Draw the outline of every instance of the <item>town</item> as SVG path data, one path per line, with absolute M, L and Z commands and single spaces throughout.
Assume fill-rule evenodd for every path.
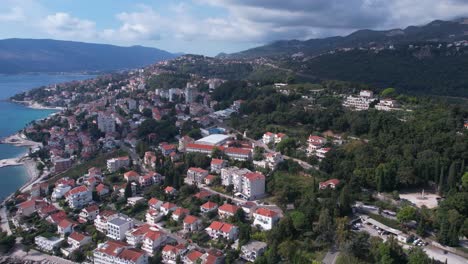
M 348 232 L 363 233 L 399 244 L 406 249 L 418 248 L 438 262 L 463 260 L 468 254 L 447 241 L 458 241 L 458 231 L 451 231 L 445 242 L 423 235 L 426 230 L 415 221 L 416 212 L 436 208 L 442 195 L 414 191 L 403 198 L 405 194 L 386 195 L 396 185 L 387 176 L 395 169 L 377 167 L 375 181 L 361 188 L 363 196 L 351 198 L 350 185 L 355 184 L 349 176 L 332 173 L 331 168 L 345 165 L 333 163 L 342 152 L 365 145 L 368 139 L 357 136 L 363 128 L 345 121 L 325 129 L 312 129 L 301 120 L 296 127 L 264 125 L 248 113 L 276 111 L 267 104 L 256 104 L 251 101 L 272 94 L 304 111 L 328 111 L 326 106 L 336 103 L 346 111 L 357 115 L 369 111 L 392 115 L 401 123 L 411 122 L 416 107 L 411 98 L 400 97 L 391 87 L 379 93 L 368 89 L 355 89 L 338 92 L 320 87 L 305 89 L 302 84 L 274 83 L 268 84 L 240 83 L 195 73 L 187 74 L 178 72 L 180 65 L 207 64 L 216 69 L 223 62 L 234 68 L 247 67 L 243 61 L 222 62 L 201 56 L 186 55 L 145 68 L 102 76 L 94 79 L 50 86 L 17 95 L 13 99 L 62 109 L 46 119 L 34 122 L 19 133 L 25 137 L 43 144 L 28 155 L 35 159 L 40 176 L 5 202 L 1 212 L 3 232 L 20 238 L 16 256 L 28 256 L 31 251 L 51 263 L 124 263 L 128 264 L 165 263 L 237 263 L 254 262 L 278 254 L 283 258 L 297 242 L 281 243 L 277 254 L 267 250 L 272 247 L 268 238 L 278 232 L 303 232 L 311 238 L 318 232 L 322 238 L 309 242 L 323 254 L 296 258 L 329 263 L 328 259 L 333 253 L 323 241 L 333 241 L 331 216 L 340 216 L 340 222 L 335 223 L 338 237 L 335 246 L 352 236 Z M 259 97 L 244 99 L 234 98 L 235 89 L 229 90 L 231 86 L 243 87 Z M 460 138 L 467 138 L 468 122 L 464 120 L 458 132 Z M 463 173 L 464 165 L 455 164 L 452 174 Z M 370 171 L 361 169 L 347 172 L 365 176 Z M 306 217 L 317 219 L 312 228 L 307 227 Z M 289 122 L 288 117 L 274 116 L 279 119 L 278 124 Z M 444 170 L 441 165 L 426 174 L 437 170 L 436 178 Z M 291 181 L 278 178 L 283 172 Z M 338 133 L 349 128 L 356 133 Z M 458 217 L 456 227 L 464 221 Z M 447 188 L 456 184 L 447 181 Z M 377 186 L 374 193 L 368 186 Z M 297 210 L 309 206 L 308 211 Z M 296 231 L 287 230 L 292 225 Z

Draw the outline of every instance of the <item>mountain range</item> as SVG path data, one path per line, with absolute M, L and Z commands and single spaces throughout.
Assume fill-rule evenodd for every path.
M 163 60 L 174 58 L 178 55 L 160 49 L 138 46 L 125 47 L 102 44 L 97 44 L 69 41 L 65 41 L 46 39 L 6 39 L 0 41 L 0 73 L 5 74 L 12 74 L 30 72 L 68 72 L 91 71 L 109 71 L 142 67 Z
M 337 36 L 319 39 L 299 40 L 280 40 L 267 45 L 262 46 L 231 54 L 220 54 L 220 57 L 229 58 L 245 58 L 268 57 L 288 56 L 302 52 L 306 56 L 311 56 L 318 55 L 331 50 L 343 48 L 364 47 L 371 45 L 379 45 L 398 44 L 411 42 L 426 41 L 449 42 L 464 39 L 468 39 L 468 19 L 463 18 L 452 21 L 448 21 L 436 20 L 425 25 L 421 26 L 409 26 L 404 29 L 379 30 L 359 30 L 346 36 Z

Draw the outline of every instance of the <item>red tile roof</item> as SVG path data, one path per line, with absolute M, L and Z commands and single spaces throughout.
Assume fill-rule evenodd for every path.
M 173 213 L 173 215 L 180 216 L 186 215 L 187 214 L 191 212 L 187 209 L 183 208 L 181 208 L 180 207 L 176 209 Z
M 236 212 L 239 208 L 239 207 L 235 205 L 229 204 L 225 203 L 227 204 L 224 204 L 218 208 L 218 211 L 223 211 L 228 212 L 232 214 L 235 214 Z
M 80 242 L 86 238 L 86 236 L 81 233 L 77 232 L 73 232 L 69 235 L 69 239 L 70 238 L 76 241 Z
M 217 204 L 213 202 L 209 201 L 205 203 L 206 204 L 201 205 L 202 208 L 210 210 L 208 209 L 212 209 L 218 207 L 218 204 Z
M 266 208 L 259 208 L 254 212 L 257 214 L 267 217 L 272 218 L 278 215 L 277 214 L 276 212 Z
M 238 148 L 230 147 L 226 149 L 225 152 L 228 153 L 240 155 L 250 155 L 251 151 L 250 149 Z
M 225 161 L 221 159 L 212 159 L 211 161 L 211 165 L 220 165 L 224 163 Z
M 192 224 L 198 221 L 198 218 L 194 216 L 190 215 L 187 215 L 184 220 L 184 223 L 188 224 Z
M 198 173 L 208 173 L 208 171 L 201 168 L 193 167 L 192 167 L 187 170 L 193 172 Z
M 112 241 L 107 241 L 103 247 L 96 250 L 107 255 L 116 257 L 118 256 L 120 251 L 119 249 L 121 249 L 129 246 L 129 245 L 123 242 L 117 241 Z
M 64 220 L 60 221 L 58 225 L 63 229 L 67 228 L 67 227 L 75 225 L 76 224 L 72 221 L 65 218 L 66 219 L 62 219 Z
M 19 204 L 19 207 L 22 209 L 30 208 L 31 207 L 35 207 L 36 201 L 34 200 L 29 200 L 27 201 L 26 201 L 22 203 Z
M 163 233 L 159 231 L 151 230 L 150 230 L 144 235 L 145 239 L 149 239 L 149 240 L 153 241 L 157 240 L 163 236 Z
M 65 197 L 67 197 L 71 195 L 75 195 L 80 193 L 87 192 L 89 191 L 87 187 L 83 185 L 76 187 L 72 189 L 65 194 Z
M 151 198 L 148 202 L 149 205 L 151 206 L 155 205 L 160 202 L 161 202 L 161 201 L 155 198 Z
M 244 175 L 249 181 L 265 180 L 265 176 L 261 173 L 257 172 L 251 172 Z
M 186 255 L 189 260 L 193 262 L 198 261 L 196 260 L 200 259 L 203 254 L 203 253 L 200 252 L 196 250 L 193 250 L 191 251 Z
M 133 249 L 125 249 L 119 254 L 118 258 L 129 261 L 136 262 L 143 256 L 146 254 L 142 251 L 135 249 L 131 248 Z

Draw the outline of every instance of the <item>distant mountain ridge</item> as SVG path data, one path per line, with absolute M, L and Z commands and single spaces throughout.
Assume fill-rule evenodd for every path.
M 97 44 L 80 42 L 45 39 L 6 39 L 0 41 L 0 73 L 7 74 L 12 74 L 30 72 L 67 72 L 90 71 L 108 71 L 141 67 L 149 65 L 159 61 L 177 57 L 177 55 L 160 49 L 138 46 L 124 47 L 105 44 Z
M 425 25 L 421 26 L 409 26 L 404 29 L 396 29 L 377 31 L 379 30 L 359 30 L 344 37 L 338 36 L 319 39 L 311 39 L 303 41 L 297 40 L 282 40 L 266 45 L 231 54 L 220 54 L 219 57 L 228 58 L 246 58 L 267 57 L 290 56 L 297 53 L 302 53 L 307 56 L 314 56 L 332 50 L 341 48 L 366 47 L 370 45 L 375 45 L 398 44 L 409 42 L 426 41 L 450 41 L 468 39 L 468 19 L 462 18 L 452 21 L 448 21 L 436 20 Z

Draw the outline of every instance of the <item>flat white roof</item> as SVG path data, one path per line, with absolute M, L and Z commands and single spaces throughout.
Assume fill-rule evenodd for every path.
M 203 138 L 196 141 L 197 144 L 216 145 L 219 145 L 223 143 L 228 139 L 231 137 L 229 135 L 219 134 L 213 134 Z

